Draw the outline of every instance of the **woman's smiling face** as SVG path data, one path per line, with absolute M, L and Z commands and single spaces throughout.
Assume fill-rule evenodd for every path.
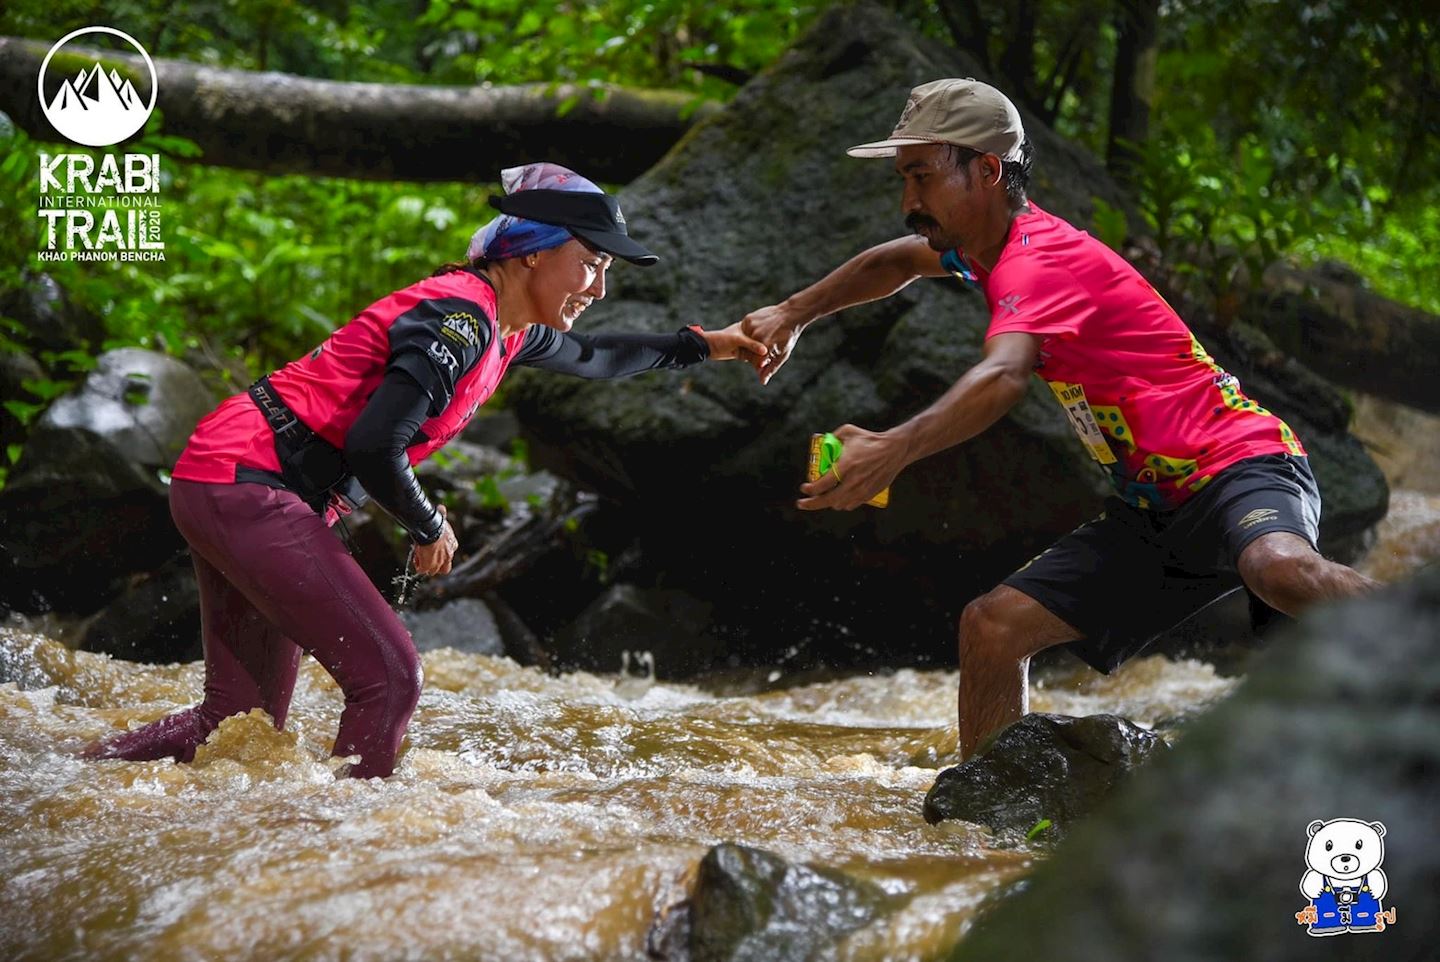
M 573 238 L 561 245 L 538 253 L 530 280 L 532 299 L 539 323 L 563 332 L 570 330 L 576 320 L 591 303 L 605 297 L 605 274 L 613 259 L 608 254 L 592 250 L 577 239 Z

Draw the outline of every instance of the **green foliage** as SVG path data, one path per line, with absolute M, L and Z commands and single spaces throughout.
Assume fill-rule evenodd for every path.
M 1180 259 L 1219 300 L 1246 271 L 1253 279 L 1265 265 L 1284 256 L 1307 262 L 1329 257 L 1350 263 L 1387 296 L 1434 311 L 1440 306 L 1440 280 L 1435 243 L 1440 232 L 1440 166 L 1428 161 L 1440 147 L 1440 78 L 1434 22 L 1414 3 L 1316 0 L 1299 5 L 1259 4 L 1242 0 L 1186 0 L 1162 7 L 1162 40 L 1143 188 L 1146 210 L 1169 230 L 1160 243 L 1190 247 Z
M 487 186 L 386 184 L 299 176 L 275 177 L 181 162 L 177 156 L 192 153 L 194 145 L 179 138 L 148 135 L 131 150 L 162 153 L 161 213 L 166 262 L 37 263 L 34 255 L 40 247 L 38 160 L 42 148 L 13 128 L 7 143 L 12 149 L 0 166 L 0 240 L 5 256 L 0 267 L 0 292 L 23 285 L 25 270 L 44 267 L 78 304 L 104 317 L 108 347 L 137 345 L 188 357 L 240 381 L 276 367 L 311 347 L 371 302 L 432 272 L 440 263 L 462 259 L 471 232 L 490 215 L 483 198 L 496 188 Z
M 585 559 L 587 572 L 593 572 L 600 584 L 610 584 L 610 558 L 606 551 L 595 548 L 587 550 Z
M 768 65 L 826 4 L 815 0 L 747 0 L 721 5 L 696 4 L 687 0 L 626 0 L 592 4 L 552 0 L 427 0 L 371 0 L 363 4 L 340 4 L 318 0 L 202 0 L 184 5 L 184 17 L 169 0 L 112 0 L 98 19 L 94 4 L 67 0 L 11 0 L 0 13 L 0 33 L 54 40 L 76 28 L 102 22 L 131 32 L 154 56 L 177 57 L 221 66 L 289 72 L 320 78 L 361 81 L 446 83 L 605 82 L 690 88 L 706 97 L 728 96 L 734 85 L 712 75 L 726 68 L 751 73 Z
M 474 490 L 481 497 L 480 505 L 483 510 L 505 512 L 509 510 L 509 501 L 500 490 L 495 476 L 486 475 L 474 481 Z
M 1142 210 L 1153 230 L 1163 261 L 1179 274 L 1196 278 L 1217 308 L 1222 322 L 1231 320 L 1243 299 L 1258 285 L 1265 268 L 1289 251 L 1299 237 L 1310 229 L 1310 210 L 1274 189 L 1274 168 L 1269 151 L 1252 136 L 1242 137 L 1228 156 L 1202 134 L 1196 144 L 1156 141 L 1144 146 L 1137 154 L 1136 179 L 1141 188 Z
M 446 82 L 606 82 L 688 88 L 711 97 L 728 95 L 731 87 L 696 66 L 753 72 L 769 65 L 824 4 L 789 0 L 752 0 L 722 5 L 697 4 L 686 0 L 651 0 L 582 4 L 557 0 L 431 0 L 418 25 L 438 35 L 424 47 L 433 75 Z
M 1363 210 L 1350 217 L 1338 220 L 1330 232 L 1302 239 L 1295 247 L 1296 255 L 1303 261 L 1337 260 L 1346 264 L 1364 276 L 1377 293 L 1440 316 L 1440 202 L 1433 198 L 1427 202 L 1408 203 L 1393 209 L 1373 223 Z
M 1124 210 L 1110 205 L 1100 197 L 1091 197 L 1094 212 L 1092 227 L 1096 237 L 1108 246 L 1115 250 L 1121 249 L 1128 231 L 1128 224 Z

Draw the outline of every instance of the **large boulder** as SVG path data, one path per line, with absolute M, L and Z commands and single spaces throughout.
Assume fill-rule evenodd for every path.
M 999 905 L 955 950 L 955 962 L 1045 959 L 1066 962 L 1161 958 L 1171 962 L 1295 960 L 1321 958 L 1431 960 L 1440 941 L 1440 918 L 1429 905 L 1440 884 L 1440 839 L 1434 831 L 1440 781 L 1440 566 L 1433 566 L 1409 582 L 1308 615 L 1257 660 L 1254 671 L 1235 695 L 1190 726 L 1173 750 L 1135 775 L 1104 810 L 1078 828 L 1034 874 L 1023 892 Z M 1340 816 L 1385 824 L 1383 869 L 1390 885 L 1383 907 L 1396 910 L 1396 923 L 1381 934 L 1348 934 L 1319 945 L 1295 919 L 1308 903 L 1298 886 L 1306 870 L 1307 824 Z
M 122 586 L 117 578 L 158 568 L 184 546 L 169 517 L 164 474 L 173 464 L 197 422 L 211 408 L 214 398 L 194 371 L 176 359 L 136 348 L 107 352 L 76 391 L 57 400 L 35 424 L 20 461 L 0 496 L 0 596 L 20 610 L 95 611 Z
M 792 509 L 810 435 L 849 421 L 870 428 L 888 427 L 926 406 L 979 358 L 988 315 L 982 296 L 949 279 L 919 281 L 892 298 L 842 314 L 811 329 L 784 371 L 763 390 L 745 363 L 715 364 L 603 384 L 518 371 L 509 394 L 537 460 L 628 505 L 653 575 L 728 605 L 719 613 L 765 623 L 791 647 L 814 643 L 830 659 L 837 625 L 849 630 L 858 660 L 951 659 L 954 619 L 962 605 L 1061 534 L 1098 513 L 1107 482 L 1086 455 L 1047 389 L 1036 380 L 1027 399 L 981 437 L 915 465 L 897 481 L 889 509 L 805 514 Z M 937 77 L 984 75 L 962 52 L 916 35 L 885 10 L 861 4 L 831 10 L 777 62 L 745 87 L 725 110 L 695 127 L 660 164 L 624 192 L 630 228 L 664 257 L 656 267 L 615 271 L 612 294 L 586 314 L 587 328 L 662 331 L 697 323 L 716 329 L 801 288 L 865 247 L 903 233 L 898 180 L 889 162 L 852 160 L 844 149 L 888 132 L 911 86 Z M 1129 204 L 1097 159 L 1027 114 L 1025 121 L 1038 150 L 1032 192 L 1039 204 L 1085 228 L 1092 224 L 1096 198 L 1117 209 Z M 1360 512 L 1327 513 L 1326 524 L 1369 525 L 1384 508 L 1383 481 Z M 1343 438 L 1343 424 L 1326 429 L 1304 422 L 1307 443 L 1326 431 Z

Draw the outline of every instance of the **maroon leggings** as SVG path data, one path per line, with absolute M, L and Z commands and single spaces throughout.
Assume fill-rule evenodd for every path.
M 336 679 L 346 698 L 333 754 L 362 756 L 349 773 L 356 777 L 389 776 L 423 682 L 418 654 L 407 630 L 349 553 L 318 516 L 293 493 L 252 483 L 214 484 L 173 480 L 170 489 L 171 516 L 190 546 L 199 586 L 206 675 L 202 704 L 108 739 L 86 752 L 90 757 L 147 760 L 170 757 L 186 762 L 223 718 L 259 707 L 271 714 L 278 729 L 284 727 L 302 650 L 312 655 Z

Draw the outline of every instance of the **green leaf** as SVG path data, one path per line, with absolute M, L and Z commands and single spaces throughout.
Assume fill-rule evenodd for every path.
M 556 118 L 563 118 L 579 104 L 581 98 L 579 94 L 573 94 L 562 101 L 557 107 L 555 113 Z
M 1026 841 L 1032 840 L 1041 833 L 1052 828 L 1052 822 L 1047 818 L 1043 818 L 1036 822 L 1026 834 Z
M 45 404 L 35 404 L 12 400 L 7 400 L 0 404 L 7 411 L 23 426 L 28 426 L 35 416 L 45 409 Z

